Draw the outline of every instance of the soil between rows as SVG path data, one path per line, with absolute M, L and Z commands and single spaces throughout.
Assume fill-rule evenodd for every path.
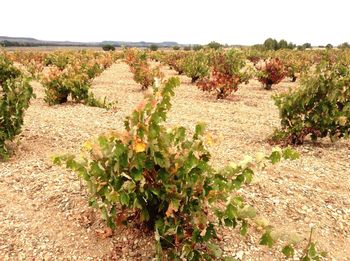
M 73 173 L 51 164 L 50 156 L 59 153 L 78 153 L 84 141 L 110 129 L 122 129 L 124 119 L 143 98 L 141 88 L 134 82 L 126 64 L 118 62 L 93 81 L 93 92 L 99 97 L 107 96 L 109 100 L 117 100 L 117 109 L 109 111 L 70 103 L 50 107 L 44 103 L 42 86 L 38 83 L 33 84 L 37 96 L 26 113 L 23 131 L 18 138 L 18 144 L 13 144 L 14 154 L 9 161 L 0 163 L 0 260 L 110 260 L 148 260 L 152 251 L 153 235 L 142 234 L 135 228 L 119 228 L 110 236 L 99 215 L 88 207 L 85 187 Z M 272 225 L 282 230 L 308 232 L 310 223 L 317 226 L 316 238 L 320 247 L 329 252 L 329 260 L 350 260 L 350 141 L 342 141 L 332 144 L 327 138 L 315 144 L 309 142 L 297 148 L 302 158 L 295 161 L 285 161 L 278 165 L 269 167 L 264 171 L 256 174 L 253 184 L 240 191 Z M 218 137 L 218 141 L 212 148 L 212 162 L 217 166 L 242 160 L 245 154 L 254 156 L 257 151 L 268 152 L 273 148 L 265 141 L 279 124 L 278 111 L 270 96 L 289 87 L 295 88 L 298 84 L 284 81 L 269 91 L 263 90 L 257 80 L 243 86 L 229 99 L 217 101 L 214 97 L 198 90 L 187 77 L 181 76 L 181 86 L 176 89 L 176 94 L 172 101 L 173 107 L 168 116 L 168 126 L 181 125 L 192 129 L 197 121 L 206 121 L 209 132 Z M 221 245 L 226 253 L 247 260 L 282 260 L 279 249 L 269 249 L 257 245 L 259 234 L 255 232 L 244 238 L 235 231 L 227 229 L 221 231 Z M 166 76 L 176 76 L 175 72 L 163 66 Z

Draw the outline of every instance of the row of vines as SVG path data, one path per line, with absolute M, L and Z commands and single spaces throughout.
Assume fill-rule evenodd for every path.
M 284 242 L 282 251 L 287 258 L 295 255 L 301 237 L 290 234 L 279 235 L 236 191 L 252 182 L 254 171 L 284 159 L 294 160 L 300 156 L 291 148 L 275 149 L 268 155 L 258 155 L 254 161 L 250 156 L 238 164 L 233 163 L 220 169 L 214 169 L 208 147 L 208 137 L 204 124 L 198 123 L 191 132 L 184 127 L 167 128 L 165 123 L 175 89 L 180 83 L 179 78 L 175 77 L 165 80 L 160 66 L 168 66 L 176 71 L 189 77 L 193 85 L 203 91 L 214 93 L 217 99 L 225 99 L 251 80 L 256 78 L 267 91 L 287 77 L 292 82 L 297 81 L 298 87 L 273 96 L 281 118 L 281 127 L 272 134 L 270 142 L 284 146 L 302 144 L 309 134 L 313 140 L 329 136 L 333 141 L 350 136 L 350 53 L 338 50 L 318 51 L 295 51 L 259 52 L 255 50 L 202 50 L 190 52 L 174 51 L 160 51 L 152 52 L 135 49 L 126 49 L 121 52 L 25 52 L 4 53 L 0 55 L 0 155 L 7 158 L 6 141 L 11 140 L 20 132 L 24 113 L 34 95 L 29 81 L 34 80 L 41 82 L 45 90 L 45 100 L 49 106 L 64 103 L 69 100 L 91 106 L 110 108 L 113 103 L 96 99 L 91 91 L 92 80 L 119 59 L 128 64 L 136 82 L 140 84 L 142 90 L 149 89 L 147 96 L 125 121 L 125 130 L 101 135 L 94 141 L 87 142 L 83 148 L 83 156 L 63 155 L 54 158 L 54 163 L 72 169 L 86 182 L 90 195 L 90 204 L 101 211 L 102 217 L 111 228 L 121 224 L 126 224 L 131 220 L 154 231 L 157 259 L 162 260 L 235 260 L 231 257 L 225 256 L 217 244 L 219 228 L 223 226 L 238 228 L 239 234 L 246 235 L 250 226 L 257 227 L 262 231 L 260 244 L 271 247 L 277 242 Z M 303 245 L 303 251 L 298 251 L 301 260 L 320 260 L 324 253 L 318 251 L 311 239 Z

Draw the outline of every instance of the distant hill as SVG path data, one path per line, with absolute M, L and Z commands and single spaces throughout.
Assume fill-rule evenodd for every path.
M 176 42 L 171 42 L 171 41 L 156 43 L 158 42 L 146 42 L 142 41 L 138 42 L 118 41 L 113 41 L 91 42 L 82 42 L 60 41 L 53 41 L 39 40 L 34 38 L 24 37 L 14 37 L 0 36 L 0 45 L 6 46 L 22 46 L 26 47 L 37 46 L 72 46 L 93 47 L 97 47 L 109 44 L 119 47 L 123 46 L 128 47 L 148 47 L 153 44 L 163 47 L 182 46 Z

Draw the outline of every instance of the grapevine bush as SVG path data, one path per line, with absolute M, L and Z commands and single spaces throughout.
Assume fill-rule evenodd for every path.
M 251 73 L 246 64 L 245 56 L 241 53 L 232 49 L 227 52 L 222 51 L 218 51 L 213 54 L 211 58 L 212 70 L 210 77 L 205 77 L 197 82 L 197 87 L 203 91 L 211 92 L 215 92 L 217 99 L 223 99 L 232 93 L 238 90 L 239 84 L 243 83 L 247 83 L 251 77 Z
M 17 51 L 19 52 L 14 52 L 8 55 L 12 61 L 17 62 L 23 65 L 27 70 L 31 77 L 35 79 L 39 79 L 40 75 L 40 74 L 44 68 L 45 64 L 45 61 L 47 54 L 42 52 L 29 52 Z
M 298 89 L 274 97 L 276 105 L 279 108 L 281 120 L 281 129 L 276 131 L 272 140 L 281 142 L 285 144 L 302 144 L 306 136 L 310 134 L 313 141 L 328 136 L 333 141 L 343 138 L 348 138 L 350 130 L 350 71 L 347 65 L 339 62 L 333 63 L 327 59 L 318 65 L 315 72 L 311 72 L 302 79 L 301 85 Z
M 68 168 L 74 170 L 86 183 L 90 193 L 90 205 L 100 209 L 103 218 L 111 228 L 132 220 L 154 231 L 156 246 L 156 253 L 159 260 L 205 260 L 230 258 L 222 256 L 222 251 L 216 244 L 217 230 L 220 226 L 239 227 L 241 234 L 246 235 L 249 222 L 257 215 L 253 207 L 245 203 L 243 198 L 235 192 L 246 184 L 250 183 L 253 177 L 253 162 L 249 157 L 239 164 L 231 164 L 219 170 L 211 166 L 208 148 L 211 138 L 205 132 L 205 124 L 196 124 L 191 136 L 184 127 L 167 128 L 164 123 L 171 105 L 170 100 L 174 93 L 174 88 L 180 83 L 178 78 L 170 78 L 162 88 L 154 87 L 153 94 L 149 96 L 125 119 L 125 132 L 115 131 L 99 136 L 97 140 L 86 142 L 80 159 L 72 155 L 57 156 L 53 159 L 56 164 L 63 164 Z M 267 159 L 275 163 L 282 158 L 295 158 L 299 156 L 289 148 L 285 150 L 276 150 L 268 157 L 261 154 L 254 163 L 264 165 Z M 259 243 L 271 246 L 276 239 L 273 235 L 272 226 L 268 226 Z M 288 242 L 282 251 L 288 256 L 293 255 L 292 242 Z
M 21 127 L 23 124 L 24 111 L 29 107 L 30 98 L 34 97 L 33 90 L 29 83 L 29 78 L 24 77 L 20 71 L 14 67 L 12 62 L 0 54 L 0 159 L 6 159 L 8 156 L 8 152 L 5 146 L 5 141 L 9 140 L 13 140 L 14 137 L 21 132 Z
M 41 75 L 41 82 L 45 89 L 45 101 L 50 105 L 65 103 L 71 96 L 72 101 L 85 104 L 90 106 L 106 108 L 111 108 L 114 103 L 107 103 L 105 98 L 103 101 L 96 99 L 90 90 L 93 78 L 97 77 L 99 75 L 106 69 L 112 65 L 116 58 L 117 57 L 110 53 L 88 53 L 83 51 L 78 53 L 68 52 L 56 52 L 49 55 L 46 60 L 48 67 Z
M 308 53 L 296 51 L 296 50 L 281 50 L 277 52 L 276 51 L 276 56 L 281 60 L 284 66 L 285 70 L 286 77 L 289 77 L 291 80 L 291 82 L 295 82 L 303 73 L 306 73 L 310 66 L 311 65 L 309 60 L 308 59 Z
M 173 52 L 168 54 L 168 55 L 165 59 L 165 63 L 169 65 L 171 69 L 174 69 L 180 75 L 184 73 L 184 63 L 186 56 L 187 58 L 188 53 L 184 52 L 176 51 L 178 52 Z
M 183 64 L 184 71 L 187 76 L 191 78 L 192 83 L 195 83 L 197 80 L 202 78 L 208 76 L 209 72 L 209 59 L 205 52 L 201 51 L 196 51 L 187 56 L 184 60 L 184 66 Z
M 273 58 L 273 59 L 266 60 L 262 65 L 258 66 L 257 65 L 258 73 L 258 80 L 262 83 L 263 83 L 264 87 L 267 91 L 271 89 L 273 84 L 277 84 L 283 80 L 285 76 L 285 69 L 281 61 L 277 58 Z
M 44 100 L 50 105 L 62 104 L 68 101 L 68 97 L 71 97 L 72 101 L 85 104 L 89 106 L 105 108 L 111 108 L 114 104 L 106 102 L 105 98 L 102 102 L 94 97 L 93 93 L 89 91 L 91 87 L 91 80 L 88 75 L 80 72 L 77 68 L 69 66 L 65 69 L 63 71 L 56 67 L 52 66 L 46 76 L 42 77 L 42 83 L 45 89 L 45 96 Z
M 134 76 L 133 79 L 142 86 L 142 90 L 146 89 L 154 84 L 156 78 L 161 78 L 164 76 L 161 72 L 159 67 L 151 68 L 151 67 L 147 60 L 147 54 L 143 52 L 137 50 L 131 49 L 125 50 L 126 54 L 126 63 L 129 65 L 130 69 Z

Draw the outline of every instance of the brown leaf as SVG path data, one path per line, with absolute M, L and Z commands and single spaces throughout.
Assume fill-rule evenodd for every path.
M 113 234 L 113 232 L 111 228 L 107 227 L 108 228 L 100 229 L 95 230 L 96 236 L 102 239 L 105 239 L 112 236 Z

